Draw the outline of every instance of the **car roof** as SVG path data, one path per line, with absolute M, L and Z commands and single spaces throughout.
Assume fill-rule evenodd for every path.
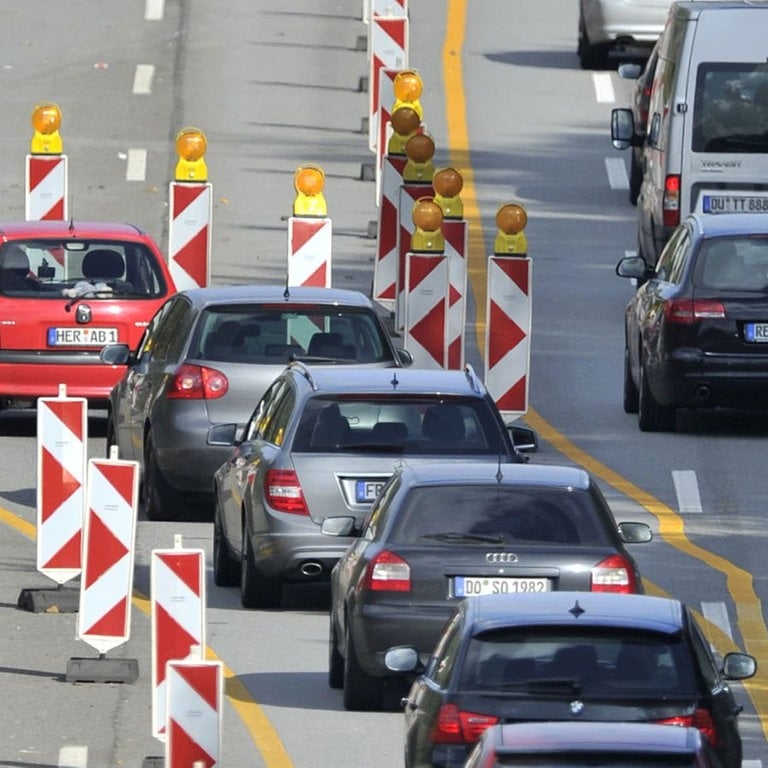
M 188 289 L 182 292 L 196 305 L 201 306 L 216 304 L 260 302 L 283 303 L 287 306 L 294 304 L 308 304 L 341 305 L 356 307 L 373 307 L 371 300 L 361 292 L 355 290 L 315 287 L 292 287 L 288 288 L 284 285 L 273 284 L 269 285 L 247 284 Z
M 510 628 L 518 626 L 544 626 L 613 627 L 660 632 L 666 634 L 674 634 L 682 629 L 684 622 L 684 607 L 677 599 L 649 595 L 558 591 L 544 593 L 495 595 L 465 598 L 460 607 L 466 614 L 473 633 L 493 629 Z
M 694 213 L 689 215 L 688 219 L 694 222 L 694 228 L 698 234 L 708 238 L 730 235 L 768 234 L 768 214 L 747 214 L 743 213 L 723 214 L 710 214 Z
M 443 462 L 409 464 L 406 459 L 398 470 L 408 484 L 425 485 L 484 485 L 513 486 L 537 486 L 586 489 L 590 487 L 590 475 L 581 468 L 562 465 L 525 464 L 501 464 L 497 461 L 475 461 L 447 466 Z
M 295 375 L 309 384 L 317 395 L 330 394 L 354 394 L 358 393 L 381 394 L 420 394 L 485 397 L 486 389 L 471 369 L 467 371 L 438 369 L 402 368 L 358 368 L 292 363 L 286 371 L 287 375 Z
M 119 237 L 134 238 L 138 236 L 145 237 L 146 233 L 136 225 L 120 222 L 96 222 L 69 220 L 44 220 L 42 221 L 20 221 L 0 222 L 0 236 L 6 239 L 15 239 L 33 237 L 56 237 L 72 239 L 102 237 Z
M 498 754 L 573 751 L 606 752 L 656 752 L 688 754 L 694 752 L 702 744 L 701 731 L 692 727 L 672 727 L 663 724 L 642 722 L 561 721 L 557 722 L 517 722 L 495 726 L 495 733 L 489 733 L 487 738 L 493 738 Z

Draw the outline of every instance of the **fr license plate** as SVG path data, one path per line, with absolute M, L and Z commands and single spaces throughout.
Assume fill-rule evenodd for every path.
M 385 483 L 383 479 L 375 480 L 356 480 L 356 502 L 361 503 L 370 503 L 375 500 Z
M 704 213 L 716 214 L 719 213 L 768 213 L 768 197 L 723 195 L 724 196 L 704 195 L 702 201 L 702 209 Z
M 509 594 L 522 593 L 537 593 L 550 591 L 550 580 L 545 578 L 482 577 L 455 576 L 454 581 L 454 597 L 465 597 L 476 595 Z
M 49 346 L 70 346 L 74 347 L 87 346 L 102 346 L 118 342 L 118 330 L 114 328 L 85 327 L 67 327 L 49 328 L 47 334 L 47 342 Z
M 768 323 L 746 323 L 744 329 L 745 339 L 750 342 L 763 343 L 768 343 Z

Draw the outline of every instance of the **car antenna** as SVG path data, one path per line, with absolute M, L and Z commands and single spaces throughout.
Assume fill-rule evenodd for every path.
M 286 280 L 285 289 L 283 295 L 286 300 L 290 299 L 289 280 L 288 274 L 287 276 L 286 274 Z
M 574 605 L 569 611 L 575 618 L 579 618 L 579 616 L 585 612 L 585 609 L 581 608 L 577 599 L 574 604 Z
M 392 384 L 393 389 L 396 389 L 399 384 L 399 381 L 398 381 L 396 372 L 395 372 L 392 379 L 390 382 L 391 386 Z
M 498 484 L 502 484 L 501 483 L 503 479 L 502 466 L 501 468 L 502 462 L 502 456 L 500 451 L 498 455 L 498 460 L 497 471 L 495 475 L 495 478 Z

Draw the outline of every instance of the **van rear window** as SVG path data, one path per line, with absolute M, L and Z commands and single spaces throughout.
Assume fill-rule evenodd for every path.
M 698 68 L 694 106 L 692 147 L 693 151 L 707 153 L 768 153 L 768 63 L 702 63 Z

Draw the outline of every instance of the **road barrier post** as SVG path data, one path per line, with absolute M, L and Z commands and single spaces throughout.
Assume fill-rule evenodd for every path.
M 68 178 L 68 158 L 63 153 L 63 146 L 59 130 L 61 122 L 61 111 L 57 105 L 49 102 L 45 102 L 36 106 L 32 113 L 31 120 L 34 132 L 30 147 L 30 153 L 26 157 L 25 190 L 25 219 L 29 221 L 52 220 L 62 220 L 67 218 Z

